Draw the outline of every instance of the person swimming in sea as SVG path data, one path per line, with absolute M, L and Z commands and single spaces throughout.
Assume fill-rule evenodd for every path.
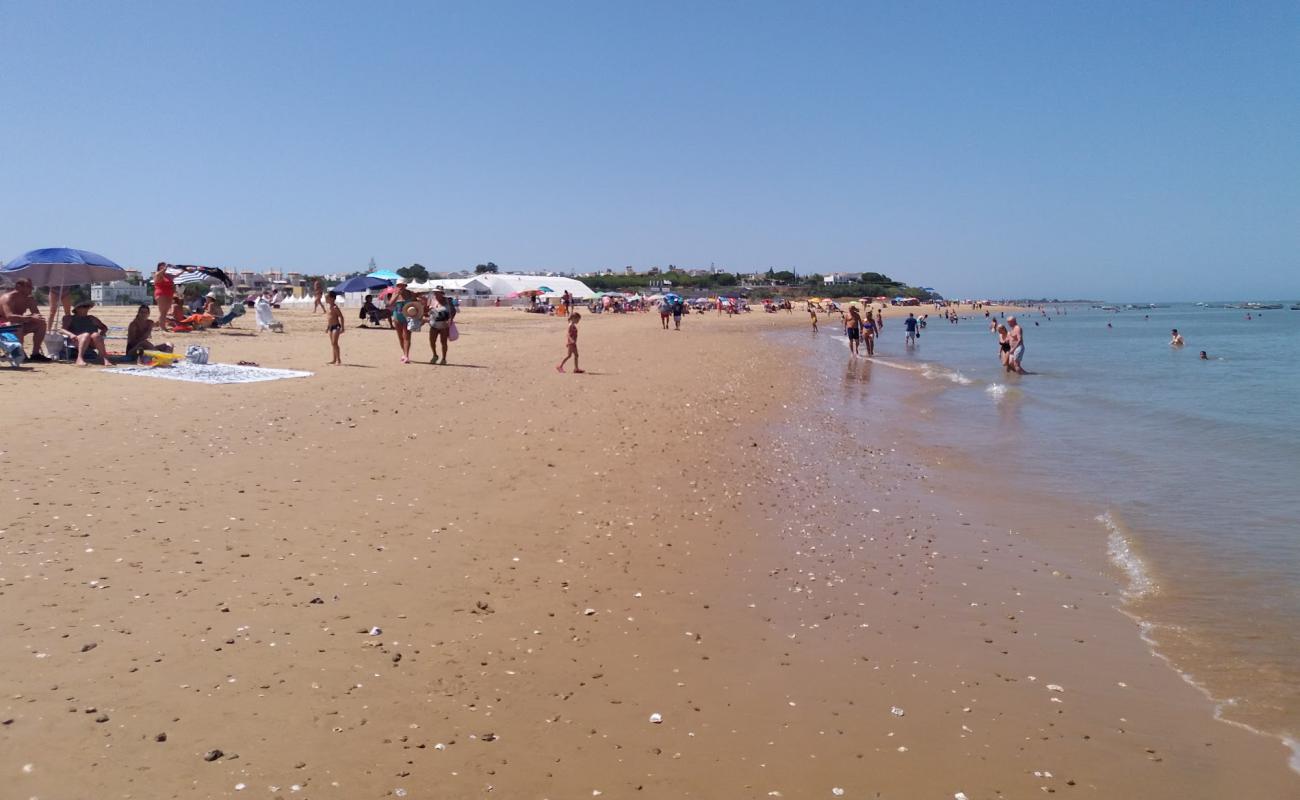
M 1209 360 L 1208 356 L 1206 351 L 1202 350 L 1199 354 L 1199 360 Z
M 1184 346 L 1184 339 L 1177 329 L 1172 329 L 1171 334 L 1170 347 L 1180 347 Z

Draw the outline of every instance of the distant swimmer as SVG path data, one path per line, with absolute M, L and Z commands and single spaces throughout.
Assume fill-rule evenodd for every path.
M 1008 337 L 1007 341 L 1011 348 L 1008 358 L 1007 365 L 1008 371 L 1015 372 L 1019 374 L 1027 374 L 1022 365 L 1022 361 L 1025 350 L 1024 337 L 1024 332 L 1014 316 L 1008 316 L 1007 320 L 1008 326 Z
M 1171 329 L 1171 335 L 1170 346 L 1175 347 L 1180 347 L 1184 346 L 1184 339 L 1177 329 Z
M 1200 360 L 1208 360 L 1208 356 L 1206 351 L 1202 350 L 1201 352 L 1200 350 L 1199 356 Z

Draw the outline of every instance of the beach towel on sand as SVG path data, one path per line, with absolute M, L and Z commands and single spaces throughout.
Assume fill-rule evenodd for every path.
M 314 373 L 304 371 L 277 369 L 227 364 L 195 364 L 180 360 L 173 367 L 161 368 L 138 366 L 124 366 L 102 370 L 105 372 L 208 384 L 250 383 L 292 378 L 309 377 Z

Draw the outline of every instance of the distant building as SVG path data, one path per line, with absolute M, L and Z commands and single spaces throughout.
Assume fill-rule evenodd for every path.
M 824 274 L 823 278 L 824 284 L 846 284 L 857 283 L 861 281 L 861 273 L 835 272 Z
M 149 302 L 149 294 L 146 286 L 142 283 L 131 283 L 127 281 L 115 281 L 107 283 L 91 284 L 91 300 L 100 305 L 131 305 Z
M 270 287 L 272 283 L 272 279 L 261 273 L 249 271 L 240 271 L 234 275 L 235 284 L 239 287 L 259 291 Z

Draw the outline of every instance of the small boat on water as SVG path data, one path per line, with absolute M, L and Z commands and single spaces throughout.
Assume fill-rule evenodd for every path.
M 1293 304 L 1290 306 L 1290 310 L 1300 310 L 1300 303 L 1296 303 L 1298 304 Z

